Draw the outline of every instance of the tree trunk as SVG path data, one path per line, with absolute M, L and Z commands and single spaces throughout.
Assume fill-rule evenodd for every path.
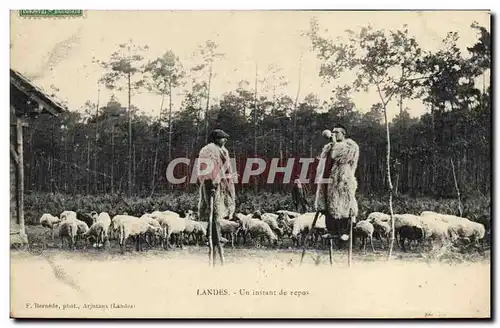
M 168 162 L 169 164 L 172 159 L 172 135 L 173 131 L 172 126 L 172 84 L 170 80 L 169 87 L 169 124 L 168 122 L 169 126 L 168 147 Z M 168 189 L 171 190 L 173 186 L 169 183 L 168 184 Z
M 161 100 L 160 111 L 158 122 L 159 123 L 157 135 L 157 141 L 153 166 L 153 171 L 151 185 L 151 191 L 150 196 L 151 198 L 153 194 L 155 189 L 156 179 L 157 168 L 159 149 L 160 145 L 161 125 L 161 120 L 163 108 L 165 93 L 165 87 L 162 92 L 162 96 Z
M 393 246 L 395 237 L 395 229 L 393 209 L 392 199 L 393 195 L 393 187 L 391 177 L 391 172 L 390 163 L 391 157 L 390 136 L 389 123 L 388 121 L 386 104 L 384 104 L 384 113 L 386 129 L 387 147 L 386 159 L 387 173 L 387 178 L 389 193 L 389 206 L 391 221 L 391 236 L 388 255 L 388 259 L 390 259 L 392 255 Z
M 115 161 L 114 157 L 115 153 L 114 148 L 114 130 L 115 126 L 113 123 L 111 134 L 112 134 L 111 141 L 111 149 L 112 147 L 111 156 L 111 192 L 112 194 L 115 192 L 114 185 L 114 165 Z
M 254 118 L 253 116 L 254 124 L 254 157 L 257 157 L 257 94 L 258 74 L 258 67 L 256 63 L 255 79 L 254 96 Z M 257 193 L 258 187 L 258 182 L 259 180 L 257 176 L 253 176 L 254 182 L 254 189 Z
M 296 136 L 297 110 L 298 100 L 300 92 L 301 84 L 301 77 L 302 57 L 302 53 L 299 62 L 299 71 L 298 86 L 295 100 L 293 118 L 293 152 L 294 156 L 296 156 L 297 148 L 298 150 Z
M 132 194 L 132 126 L 131 103 L 131 74 L 129 71 L 128 76 L 128 139 L 129 143 L 128 148 L 129 148 L 128 155 L 128 196 L 130 197 Z
M 96 123 L 95 135 L 94 164 L 94 172 L 95 170 L 94 177 L 94 192 L 97 193 L 98 191 L 98 182 L 97 173 L 98 169 L 97 165 L 98 145 L 98 121 L 99 109 L 100 91 L 100 87 L 98 82 L 97 104 L 96 105 Z M 104 184 L 103 187 L 104 189 Z
M 212 62 L 211 60 L 210 65 L 209 76 L 207 94 L 207 101 L 205 115 L 205 145 L 208 141 L 208 122 L 209 116 L 208 118 L 209 109 L 210 97 L 210 93 L 212 74 Z

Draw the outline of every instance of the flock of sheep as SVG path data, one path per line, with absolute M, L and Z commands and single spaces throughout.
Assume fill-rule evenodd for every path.
M 73 211 L 64 211 L 57 217 L 50 214 L 42 214 L 39 224 L 50 229 L 53 240 L 57 231 L 63 248 L 66 240 L 69 248 L 75 249 L 78 242 L 85 247 L 91 245 L 98 248 L 109 245 L 111 240 L 117 240 L 122 252 L 126 250 L 127 242 L 133 242 L 137 251 L 142 251 L 144 243 L 150 247 L 162 247 L 167 249 L 173 246 L 181 247 L 186 244 L 207 245 L 207 221 L 196 221 L 196 215 L 191 209 L 182 213 L 170 211 L 157 211 L 145 214 L 140 217 L 123 214 L 116 215 L 112 219 L 107 212 L 92 212 L 87 214 Z M 220 220 L 222 242 L 229 244 L 234 248 L 236 244 L 245 245 L 249 239 L 254 244 L 276 247 L 287 238 L 291 239 L 293 247 L 303 245 L 308 235 L 311 239 L 307 243 L 320 246 L 325 244 L 327 234 L 324 214 L 319 216 L 314 228 L 309 235 L 315 212 L 302 214 L 284 210 L 274 213 L 264 213 L 256 212 L 252 214 L 236 213 L 231 220 Z M 438 245 L 442 246 L 448 243 L 465 242 L 479 243 L 485 236 L 485 229 L 483 225 L 465 218 L 428 211 L 424 211 L 421 215 L 403 214 L 394 214 L 394 225 L 397 244 L 406 252 L 408 243 Z M 372 212 L 363 220 L 356 222 L 353 229 L 353 242 L 359 239 L 364 252 L 368 240 L 374 252 L 373 239 L 378 239 L 383 248 L 385 242 L 389 243 L 391 232 L 390 215 L 380 212 Z

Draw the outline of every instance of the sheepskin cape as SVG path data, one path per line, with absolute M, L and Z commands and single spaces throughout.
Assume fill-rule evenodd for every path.
M 220 147 L 214 143 L 209 143 L 201 149 L 199 154 L 200 164 L 199 169 L 203 170 L 207 169 L 206 163 L 203 163 L 202 159 L 211 161 L 212 165 L 212 170 L 205 174 L 197 176 L 200 183 L 199 193 L 198 216 L 201 221 L 208 221 L 210 206 L 210 196 L 204 182 L 208 179 L 213 181 L 216 188 L 214 198 L 214 210 L 213 214 L 214 222 L 218 222 L 223 218 L 231 219 L 235 211 L 235 190 L 234 181 L 235 177 L 230 164 L 230 158 L 228 150 L 224 147 Z
M 334 141 L 329 143 L 323 147 L 320 157 L 325 160 L 324 173 L 322 177 L 331 179 L 331 183 L 318 183 L 316 192 L 315 203 L 316 211 L 324 211 L 330 214 L 333 219 L 343 219 L 348 218 L 350 214 L 355 218 L 358 214 L 358 205 L 355 196 L 357 188 L 357 183 L 355 175 L 359 157 L 359 146 L 351 139 L 345 139 L 344 141 L 338 142 Z

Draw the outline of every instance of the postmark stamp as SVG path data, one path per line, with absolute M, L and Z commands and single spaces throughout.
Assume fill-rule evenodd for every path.
M 28 252 L 33 255 L 41 255 L 46 249 L 46 244 L 42 239 L 37 237 L 38 236 L 31 236 L 28 241 Z
M 85 16 L 84 10 L 74 9 L 55 9 L 51 10 L 47 9 L 23 9 L 18 11 L 20 17 L 25 18 L 80 18 Z

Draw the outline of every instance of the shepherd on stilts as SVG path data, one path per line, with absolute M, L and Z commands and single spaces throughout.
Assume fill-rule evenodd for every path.
M 317 214 L 321 214 L 325 215 L 325 222 L 328 233 L 324 237 L 330 240 L 330 263 L 332 264 L 332 254 L 333 240 L 335 240 L 339 248 L 342 242 L 349 241 L 349 254 L 348 261 L 350 267 L 352 252 L 352 227 L 356 220 L 358 213 L 358 205 L 355 195 L 357 188 L 357 182 L 355 175 L 359 157 L 359 146 L 351 138 L 346 138 L 346 128 L 341 125 L 335 125 L 332 131 L 326 130 L 322 133 L 330 142 L 324 146 L 319 157 L 321 166 L 323 163 L 323 171 L 318 171 L 324 173 L 318 178 L 323 178 L 324 181 L 318 181 L 315 200 L 315 207 Z M 326 183 L 326 179 L 330 179 Z
M 224 259 L 221 234 L 220 220 L 233 218 L 235 210 L 235 189 L 234 184 L 236 176 L 232 171 L 229 153 L 225 146 L 229 135 L 220 129 L 215 129 L 211 134 L 209 143 L 200 150 L 199 157 L 199 166 L 198 177 L 200 184 L 199 194 L 198 217 L 202 220 L 208 220 L 207 232 L 209 251 L 209 265 L 215 265 L 215 254 L 214 249 L 218 250 L 221 264 L 224 264 Z

